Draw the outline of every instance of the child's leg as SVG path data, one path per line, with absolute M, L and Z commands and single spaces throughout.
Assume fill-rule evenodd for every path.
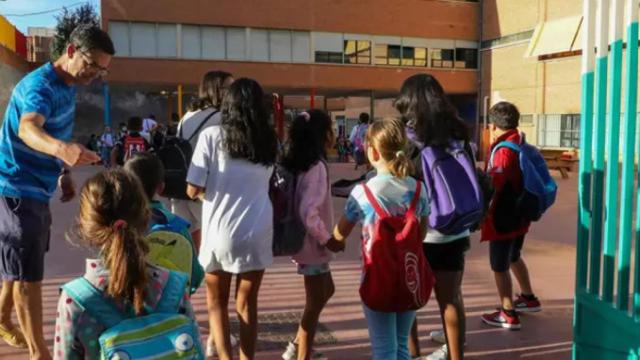
M 364 313 L 367 321 L 369 334 L 371 340 L 372 360 L 396 360 L 398 352 L 398 341 L 397 328 L 396 313 L 388 313 L 371 310 L 367 306 L 363 304 Z
M 228 304 L 230 292 L 230 286 L 232 274 L 222 271 L 218 271 L 213 273 L 207 273 L 205 279 L 207 290 L 207 301 L 210 329 L 209 344 L 212 338 L 215 342 L 218 358 L 222 360 L 228 360 L 232 359 L 228 310 Z
M 416 358 L 421 356 L 421 352 L 420 350 L 418 330 L 417 317 L 416 317 L 411 328 L 409 340 L 408 345 L 409 351 L 411 355 L 412 358 Z
M 397 356 L 397 360 L 411 360 L 412 358 L 408 348 L 408 341 L 412 325 L 415 323 L 416 313 L 415 311 L 405 311 L 407 312 L 396 313 Z
M 525 262 L 521 257 L 521 252 L 523 245 L 524 239 L 524 235 L 516 239 L 510 255 L 510 262 L 511 260 L 510 268 L 517 280 L 519 284 L 522 294 L 527 295 L 533 295 L 533 291 L 532 288 L 529 274 L 528 269 Z
M 450 358 L 452 360 L 462 359 L 465 333 L 465 321 L 464 306 L 462 301 L 461 286 L 463 275 L 463 271 L 435 271 L 436 284 L 435 285 L 435 291 L 445 331 Z
M 236 287 L 236 309 L 240 326 L 240 359 L 243 360 L 253 359 L 255 354 L 255 345 L 257 340 L 258 310 L 258 306 L 257 302 L 259 290 L 264 272 L 264 270 L 260 270 L 239 274 L 238 273 Z
M 320 314 L 324 307 L 335 291 L 333 280 L 330 272 L 317 275 L 304 275 L 305 282 L 306 302 L 300 325 L 297 332 L 298 356 L 298 360 L 305 360 L 310 358 L 313 347 L 315 333 L 319 319 Z
M 494 276 L 502 308 L 506 310 L 513 310 L 513 294 L 511 277 L 509 272 L 510 260 L 509 258 L 514 240 L 502 240 L 498 241 L 490 241 L 490 261 Z

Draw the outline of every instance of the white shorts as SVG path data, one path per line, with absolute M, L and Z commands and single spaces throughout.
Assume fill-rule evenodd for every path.
M 202 209 L 202 202 L 200 201 L 185 200 L 179 199 L 171 199 L 171 209 L 172 213 L 183 218 L 191 223 L 190 231 L 193 232 L 201 229 Z

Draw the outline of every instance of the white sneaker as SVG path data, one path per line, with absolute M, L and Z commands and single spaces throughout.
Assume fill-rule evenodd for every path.
M 442 344 L 446 344 L 446 337 L 444 331 L 445 330 L 436 330 L 430 332 L 430 336 L 432 341 Z
M 435 351 L 424 359 L 428 360 L 447 360 L 448 358 L 448 349 L 446 344 L 439 349 Z
M 212 357 L 217 355 L 217 350 L 213 338 L 209 338 L 207 342 L 206 351 L 205 355 L 207 356 L 205 357 Z M 231 334 L 230 337 L 230 341 L 232 348 L 238 347 L 239 341 L 235 336 Z
M 284 353 L 282 355 L 282 359 L 285 360 L 296 360 L 297 358 L 297 344 L 292 343 L 294 342 L 289 342 L 286 348 Z M 325 359 L 324 355 L 321 353 L 317 352 L 313 349 L 310 358 L 314 360 L 321 359 Z

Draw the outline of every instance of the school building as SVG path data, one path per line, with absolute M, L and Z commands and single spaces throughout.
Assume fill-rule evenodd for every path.
M 165 111 L 183 113 L 186 100 L 195 93 L 196 86 L 205 72 L 215 69 L 227 70 L 237 77 L 251 77 L 260 82 L 267 92 L 279 94 L 285 108 L 325 107 L 335 117 L 338 130 L 347 131 L 355 122 L 360 112 L 372 113 L 374 118 L 395 114 L 391 104 L 403 80 L 416 73 L 427 72 L 439 79 L 464 117 L 472 124 L 476 122 L 478 83 L 478 39 L 480 27 L 478 2 L 442 0 L 352 0 L 348 1 L 314 0 L 297 1 L 281 0 L 220 0 L 213 2 L 205 0 L 190 0 L 178 2 L 167 0 L 145 0 L 126 2 L 103 0 L 101 6 L 102 21 L 115 43 L 117 55 L 113 61 L 108 81 L 112 91 L 126 88 L 166 97 L 168 106 Z
M 457 0 L 306 0 L 302 1 L 220 0 L 213 2 L 205 0 L 139 0 L 129 2 L 102 0 L 100 10 L 103 27 L 112 35 L 117 51 L 105 89 L 95 86 L 79 93 L 78 117 L 83 119 L 78 127 L 82 132 L 99 131 L 101 116 L 116 124 L 133 114 L 155 113 L 161 120 L 186 111 L 185 106 L 194 95 L 201 76 L 209 70 L 219 69 L 258 80 L 268 93 L 277 93 L 286 109 L 325 108 L 331 112 L 339 131 L 349 132 L 360 112 L 367 112 L 378 118 L 396 114 L 391 103 L 403 80 L 416 73 L 426 72 L 438 77 L 465 120 L 481 129 L 487 109 L 500 99 L 515 102 L 522 112 L 522 127 L 531 143 L 548 148 L 578 148 L 580 117 L 580 45 L 582 21 L 582 0 L 486 0 L 481 2 Z M 5 54 L 3 63 L 15 65 L 23 50 L 23 36 L 0 18 L 0 47 Z M 28 52 L 35 54 L 41 48 L 34 37 Z M 111 100 L 104 116 L 104 94 Z

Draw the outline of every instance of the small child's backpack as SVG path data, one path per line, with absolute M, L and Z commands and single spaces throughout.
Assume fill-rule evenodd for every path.
M 523 133 L 521 136 L 521 143 L 517 144 L 509 141 L 503 141 L 497 144 L 492 151 L 489 162 L 489 168 L 492 168 L 494 155 L 497 150 L 504 147 L 508 148 L 519 154 L 519 164 L 522 172 L 523 186 L 523 191 L 516 201 L 516 211 L 519 218 L 530 221 L 538 221 L 547 209 L 555 202 L 557 191 L 557 184 L 550 174 L 545 159 L 537 148 L 527 143 Z
M 423 174 L 430 202 L 429 227 L 445 235 L 455 235 L 472 228 L 480 222 L 484 214 L 483 195 L 482 190 L 478 181 L 475 165 L 461 142 L 454 141 L 448 146 L 426 146 L 422 151 L 422 162 Z
M 198 262 L 189 231 L 190 224 L 185 220 L 172 214 L 168 216 L 159 210 L 153 209 L 153 215 L 154 223 L 146 235 L 145 240 L 149 248 L 147 259 L 151 264 L 171 270 L 188 274 L 190 293 L 193 294 L 201 284 L 204 277 L 204 271 Z
M 83 277 L 78 278 L 64 285 L 63 290 L 85 311 L 107 329 L 99 337 L 102 360 L 158 359 L 162 358 L 181 359 L 204 359 L 204 354 L 201 347 L 198 327 L 195 320 L 179 312 L 179 306 L 184 296 L 187 280 L 187 275 L 172 271 L 164 288 L 160 299 L 154 309 L 148 309 L 146 315 L 136 316 L 129 310 L 127 315 L 119 311 L 115 304 Z
M 277 164 L 274 169 L 269 185 L 269 195 L 272 202 L 273 210 L 273 243 L 272 247 L 274 256 L 279 256 L 294 255 L 302 249 L 306 232 L 304 224 L 300 218 L 297 209 L 296 189 L 297 185 L 297 175 L 286 169 L 283 165 Z
M 423 252 L 419 221 L 415 213 L 421 190 L 420 182 L 416 180 L 416 190 L 408 210 L 404 215 L 392 216 L 381 207 L 367 185 L 363 184 L 364 190 L 368 200 L 374 209 L 378 217 L 374 225 L 369 241 L 362 241 L 363 267 L 363 279 L 359 290 L 362 301 L 372 310 L 383 312 L 400 312 L 418 309 L 426 305 L 430 297 L 435 281 L 432 271 Z
M 148 150 L 145 141 L 144 137 L 138 136 L 127 135 L 124 139 L 123 146 L 123 162 L 125 162 L 134 156 L 138 153 L 143 153 Z

